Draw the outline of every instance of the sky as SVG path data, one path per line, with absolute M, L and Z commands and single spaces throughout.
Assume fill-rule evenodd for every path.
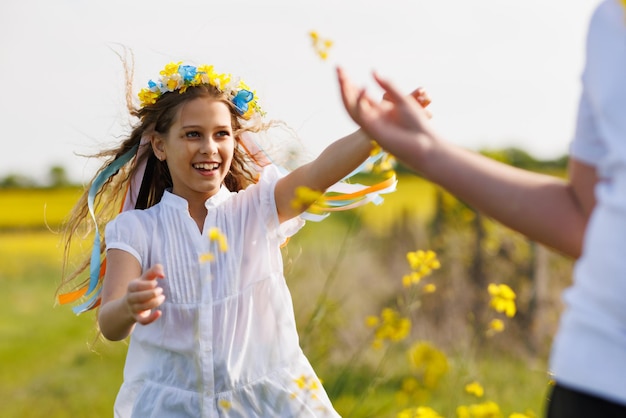
M 268 0 L 175 0 L 3 0 L 0 6 L 0 129 L 4 151 L 0 153 L 0 177 L 18 173 L 43 182 L 53 166 L 63 166 L 72 180 L 87 182 L 101 162 L 85 157 L 114 144 L 128 129 L 123 68 L 117 54 L 129 49 L 134 54 L 134 94 L 171 61 L 214 65 L 217 71 L 238 75 L 257 92 L 258 100 L 269 118 L 283 120 L 296 131 L 305 148 L 314 156 L 333 141 L 357 129 L 342 107 L 334 68 L 340 64 L 358 85 L 366 86 L 374 96 L 381 94 L 370 78 L 374 69 L 408 93 L 420 85 L 431 95 L 434 127 L 449 141 L 474 150 L 516 146 L 543 160 L 565 155 L 574 129 L 588 20 L 599 0 Z M 313 30 L 333 43 L 326 61 L 315 54 L 308 32 Z

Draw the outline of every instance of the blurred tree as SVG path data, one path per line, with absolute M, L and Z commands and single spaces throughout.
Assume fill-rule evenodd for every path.
M 0 188 L 28 188 L 36 186 L 36 182 L 32 179 L 26 176 L 19 174 L 10 174 L 0 180 Z
M 71 185 L 71 183 L 67 175 L 65 168 L 61 166 L 52 166 L 49 172 L 49 183 L 51 187 L 56 188 L 61 187 L 65 187 Z

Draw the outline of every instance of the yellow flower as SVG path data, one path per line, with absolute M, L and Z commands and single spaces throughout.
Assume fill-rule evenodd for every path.
M 173 75 L 178 73 L 178 69 L 179 67 L 182 63 L 182 61 L 181 61 L 177 63 L 171 62 L 167 64 L 166 65 L 163 70 L 160 71 L 160 74 L 166 77 L 169 77 Z
M 532 415 L 528 415 L 523 413 L 513 413 L 509 415 L 509 418 L 533 418 L 533 416 Z
M 322 60 L 326 60 L 328 58 L 328 54 L 330 49 L 333 45 L 333 41 L 329 39 L 322 39 L 316 31 L 310 31 L 309 34 L 314 50 L 317 54 Z
M 406 287 L 419 283 L 422 278 L 431 274 L 433 270 L 439 269 L 441 265 L 435 252 L 431 250 L 425 251 L 419 250 L 412 252 L 408 252 L 406 256 L 410 266 L 413 271 L 403 277 L 403 285 Z
M 370 156 L 374 156 L 382 152 L 382 147 L 376 142 L 372 140 L 373 141 L 370 141 L 372 148 L 370 152 Z
M 465 386 L 465 392 L 480 398 L 484 395 L 484 389 L 480 383 L 476 381 L 473 381 Z
M 436 411 L 429 407 L 419 406 L 421 407 L 405 409 L 397 414 L 397 418 L 442 418 Z
M 298 379 L 294 379 L 294 381 L 297 385 L 298 389 L 307 394 L 310 395 L 311 399 L 317 399 L 317 395 L 315 392 L 319 390 L 320 386 L 320 382 L 315 376 L 311 376 L 301 375 Z M 297 397 L 297 393 L 292 393 L 291 396 L 292 399 Z
M 409 362 L 415 372 L 421 375 L 423 384 L 428 388 L 432 388 L 436 387 L 439 381 L 447 372 L 449 367 L 447 358 L 445 354 L 429 343 L 425 341 L 421 341 L 414 344 L 408 351 Z
M 147 105 L 156 103 L 156 100 L 160 97 L 160 93 L 154 92 L 146 88 L 145 88 L 140 91 L 138 95 L 140 100 L 143 105 Z
M 505 326 L 503 321 L 499 319 L 493 319 L 491 322 L 490 320 L 488 334 L 493 334 L 501 332 L 504 330 Z
M 312 390 L 314 391 L 319 389 L 320 387 L 319 381 L 316 377 L 312 377 L 304 375 L 301 375 L 298 379 L 294 379 L 294 381 L 298 387 L 299 389 Z
M 403 317 L 396 311 L 390 308 L 384 308 L 381 312 L 380 317 L 370 316 L 366 318 L 366 325 L 371 328 L 375 328 L 374 335 L 374 340 L 372 344 L 373 348 L 380 348 L 385 341 L 397 342 L 406 338 L 410 332 L 411 328 L 411 323 L 410 319 Z
M 224 252 L 228 251 L 228 248 L 227 239 L 225 235 L 221 233 L 221 232 L 218 227 L 213 227 L 209 230 L 208 234 L 210 242 L 217 241 L 220 252 Z
M 382 159 L 379 165 L 374 168 L 374 172 L 381 172 L 390 171 L 394 169 L 395 165 L 395 158 L 387 153 Z
M 365 322 L 367 327 L 372 328 L 377 327 L 380 322 L 378 317 L 376 316 L 367 316 Z
M 492 298 L 490 302 L 490 307 L 491 307 L 498 312 L 503 312 L 509 317 L 513 317 L 516 312 L 515 300 L 516 296 L 513 290 L 505 284 L 492 284 L 494 283 L 488 285 L 488 291 Z
M 457 414 L 457 418 L 501 418 L 502 414 L 500 410 L 499 405 L 492 401 L 488 401 L 483 403 L 470 405 L 468 406 L 462 405 L 457 408 L 456 412 Z
M 440 268 L 440 264 L 434 251 L 430 250 L 425 251 L 421 250 L 416 251 L 407 253 L 407 259 L 410 265 L 413 270 L 420 270 L 426 267 L 432 270 Z
M 416 272 L 412 272 L 403 276 L 402 281 L 404 287 L 409 287 L 412 285 L 418 284 L 423 276 L 420 273 Z
M 225 93 L 236 106 L 239 113 L 244 119 L 250 119 L 255 112 L 264 117 L 265 113 L 261 110 L 256 97 L 256 92 L 252 91 L 243 81 L 233 78 L 231 74 L 217 74 L 212 65 L 204 65 L 197 67 L 190 65 L 182 65 L 182 61 L 177 63 L 169 62 L 161 72 L 158 81 L 149 80 L 147 88 L 142 89 L 138 94 L 141 107 L 152 105 L 165 93 L 176 91 L 183 94 L 190 86 L 211 85 Z M 243 100 L 238 95 L 243 89 L 251 93 L 250 99 Z
M 215 257 L 213 253 L 208 252 L 201 255 L 200 256 L 199 260 L 201 263 L 210 262 L 214 261 Z
M 294 380 L 294 381 L 297 385 L 299 389 L 302 389 L 306 387 L 306 377 L 305 375 L 301 375 L 299 378 Z
M 224 399 L 220 399 L 219 401 L 219 405 L 222 410 L 230 410 L 232 406 L 231 402 L 228 401 Z
M 300 186 L 295 189 L 295 196 L 291 203 L 292 208 L 299 210 L 307 208 L 317 201 L 323 196 L 323 192 L 311 189 L 305 186 Z
M 423 289 L 424 293 L 434 293 L 436 290 L 436 285 L 429 283 L 430 284 L 426 284 Z
M 411 393 L 415 391 L 419 388 L 419 382 L 413 377 L 408 377 L 404 379 L 403 379 L 401 388 L 403 392 Z

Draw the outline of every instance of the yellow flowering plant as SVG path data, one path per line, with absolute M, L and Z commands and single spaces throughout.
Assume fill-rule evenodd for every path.
M 491 283 L 488 287 L 488 291 L 491 296 L 490 307 L 498 312 L 505 313 L 506 317 L 511 317 L 515 316 L 516 308 L 515 300 L 516 296 L 515 292 L 506 284 L 497 284 Z

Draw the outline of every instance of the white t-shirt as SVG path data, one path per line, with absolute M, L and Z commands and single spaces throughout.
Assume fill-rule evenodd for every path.
M 131 336 L 124 372 L 124 381 L 115 404 L 115 417 L 338 417 L 311 366 L 300 348 L 290 293 L 284 279 L 280 244 L 303 226 L 304 221 L 296 218 L 279 225 L 273 190 L 280 174 L 276 167 L 268 166 L 264 170 L 259 182 L 238 193 L 230 192 L 224 187 L 206 202 L 208 213 L 202 234 L 189 214 L 186 200 L 166 191 L 160 203 L 148 209 L 123 212 L 106 227 L 107 248 L 121 249 L 133 255 L 145 270 L 158 262 L 164 266 L 165 278 L 159 281 L 166 298 L 162 307 L 162 317 L 147 326 L 137 325 Z M 227 237 L 228 251 L 220 252 L 217 241 L 209 241 L 208 230 L 216 226 Z M 215 256 L 214 261 L 205 261 L 207 252 Z
M 566 305 L 551 353 L 551 367 L 556 381 L 566 386 L 626 405 L 626 18 L 624 9 L 617 0 L 606 0 L 598 6 L 590 22 L 587 43 L 587 53 L 576 133 L 570 148 L 572 158 L 596 166 L 600 179 L 595 191 L 597 203 L 587 228 L 582 256 L 575 265 L 573 285 L 563 294 Z

